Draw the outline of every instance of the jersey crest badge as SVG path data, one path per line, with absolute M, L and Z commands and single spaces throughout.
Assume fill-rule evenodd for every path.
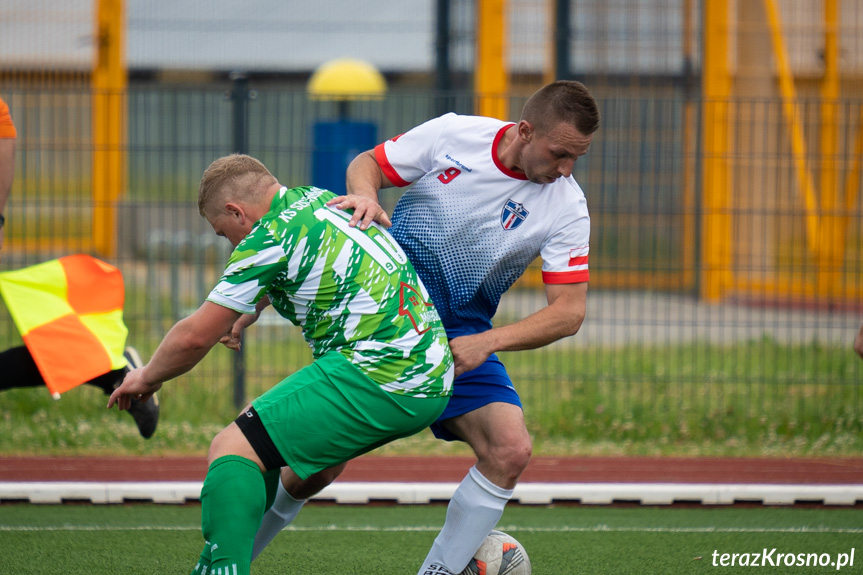
M 502 227 L 506 230 L 510 230 L 518 228 L 524 221 L 529 214 L 529 211 L 524 208 L 523 204 L 516 202 L 510 198 L 505 204 L 502 210 L 500 220 Z

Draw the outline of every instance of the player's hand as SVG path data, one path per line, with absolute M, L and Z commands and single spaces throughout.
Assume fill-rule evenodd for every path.
M 128 372 L 123 382 L 118 388 L 114 390 L 109 399 L 107 407 L 110 408 L 117 403 L 119 410 L 128 410 L 133 399 L 143 402 L 146 402 L 156 392 L 162 387 L 162 383 L 148 383 L 144 378 L 144 368 L 138 368 Z
M 362 230 L 367 229 L 373 220 L 379 224 L 387 228 L 391 227 L 392 223 L 386 212 L 377 201 L 369 197 L 361 195 L 349 195 L 347 196 L 339 196 L 327 202 L 326 206 L 333 206 L 341 210 L 353 209 L 354 211 L 348 226 L 354 227 L 358 226 Z
M 229 349 L 238 352 L 241 348 L 243 331 L 258 319 L 259 314 L 243 314 L 233 325 L 229 333 L 222 336 L 219 341 Z
M 483 334 L 474 334 L 454 338 L 449 341 L 454 360 L 454 374 L 456 378 L 461 374 L 474 369 L 483 364 L 493 352 L 488 343 L 488 338 Z

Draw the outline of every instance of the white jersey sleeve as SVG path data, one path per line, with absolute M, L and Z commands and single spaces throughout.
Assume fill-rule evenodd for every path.
M 390 139 L 378 145 L 375 149 L 376 158 L 386 177 L 395 185 L 399 187 L 407 186 L 426 174 L 432 173 L 436 168 L 436 161 L 435 157 L 440 137 L 451 119 L 456 118 L 455 114 L 450 113 L 430 120 L 416 127 L 405 133 Z
M 543 263 L 542 268 L 542 279 L 545 284 L 581 283 L 589 281 L 588 256 L 589 252 L 590 222 L 586 200 L 577 183 L 572 178 L 560 178 L 579 189 L 565 196 L 569 209 L 561 210 L 555 221 L 550 227 L 551 233 L 542 244 L 540 251 Z

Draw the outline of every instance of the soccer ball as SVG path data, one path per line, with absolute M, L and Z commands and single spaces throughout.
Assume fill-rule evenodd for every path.
M 531 564 L 528 556 L 522 545 L 513 537 L 503 532 L 492 530 L 475 555 L 461 575 L 531 575 Z

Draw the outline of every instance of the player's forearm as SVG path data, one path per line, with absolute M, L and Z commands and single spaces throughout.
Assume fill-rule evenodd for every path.
M 491 354 L 501 351 L 513 351 L 539 348 L 578 331 L 584 316 L 583 311 L 579 314 L 576 307 L 568 313 L 560 313 L 559 305 L 548 307 L 514 324 L 492 329 L 481 333 L 453 338 L 450 343 L 455 365 L 456 376 L 476 368 L 489 358 Z
M 555 306 L 549 306 L 515 323 L 495 328 L 482 334 L 489 338 L 489 343 L 495 352 L 502 351 L 514 351 L 536 349 L 577 333 L 584 321 L 584 311 L 577 309 L 555 309 Z
M 268 295 L 263 295 L 256 305 L 256 315 L 259 316 L 262 311 L 272 303 Z
M 374 156 L 374 151 L 370 150 L 358 155 L 349 165 L 346 172 L 346 187 L 348 195 L 361 195 L 378 201 L 378 190 L 391 185 L 383 174 Z
M 144 368 L 144 378 L 147 383 L 163 383 L 179 376 L 189 371 L 202 360 L 213 346 L 217 343 L 218 339 L 213 340 L 212 334 L 204 333 L 195 328 L 194 315 L 182 320 L 173 326 L 160 344 L 149 363 Z
M 578 332 L 584 320 L 586 310 L 587 282 L 571 284 L 549 284 L 545 287 L 548 306 L 513 324 L 494 329 L 487 333 L 495 351 L 513 351 L 539 348 Z

